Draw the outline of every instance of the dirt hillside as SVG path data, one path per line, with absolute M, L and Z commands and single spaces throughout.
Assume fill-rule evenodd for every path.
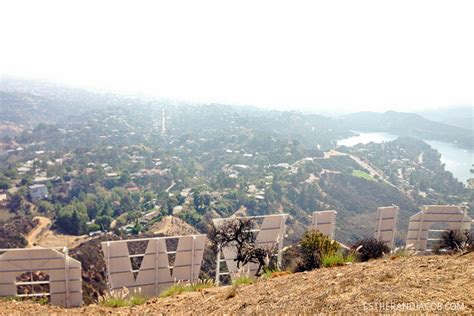
M 261 280 L 251 285 L 240 286 L 233 297 L 228 298 L 231 287 L 211 288 L 201 292 L 187 293 L 164 299 L 152 299 L 142 305 L 130 308 L 107 308 L 95 305 L 70 310 L 23 302 L 0 302 L 0 314 L 25 313 L 61 314 L 65 313 L 94 315 L 103 314 L 195 314 L 202 315 L 213 314 L 284 313 L 328 313 L 335 312 L 346 314 L 374 312 L 399 313 L 415 311 L 433 313 L 466 314 L 474 314 L 474 253 L 462 256 L 435 256 L 402 258 L 372 261 L 367 263 L 359 263 L 342 267 L 321 269 L 306 273 L 298 273 L 267 280 Z
M 180 218 L 172 216 L 164 216 L 160 221 L 156 223 L 150 228 L 150 232 L 154 234 L 154 235 L 175 236 L 191 234 L 196 234 L 198 233 L 195 228 L 188 224 Z
M 45 247 L 67 247 L 72 248 L 89 239 L 88 235 L 75 236 L 69 235 L 65 235 L 55 232 L 50 229 L 52 224 L 50 219 L 42 216 L 38 216 L 33 219 L 33 222 L 37 224 L 30 233 L 26 237 L 28 243 L 28 247 L 40 246 Z

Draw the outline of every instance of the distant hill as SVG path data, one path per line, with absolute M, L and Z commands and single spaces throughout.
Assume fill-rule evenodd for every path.
M 472 130 L 467 129 L 429 120 L 418 114 L 397 112 L 393 111 L 389 111 L 384 113 L 368 112 L 359 112 L 347 115 L 340 118 L 343 123 L 347 128 L 360 131 L 373 132 L 384 132 L 403 136 L 407 136 L 430 140 L 435 140 L 449 142 L 457 144 L 462 147 L 467 148 L 474 148 L 474 136 Z
M 128 98 L 102 93 L 92 92 L 80 89 L 58 86 L 47 82 L 18 79 L 6 76 L 0 76 L 0 124 L 13 124 L 22 125 L 28 127 L 33 127 L 40 123 L 56 123 L 67 118 L 72 115 L 77 115 L 93 109 L 99 109 L 104 107 L 121 105 L 127 102 Z
M 463 106 L 454 106 L 419 112 L 419 114 L 426 118 L 430 120 L 447 124 L 463 128 L 474 130 L 474 106 L 470 105 L 465 105 Z
M 30 126 L 33 126 L 40 122 L 49 123 L 54 122 L 60 115 L 62 107 L 61 103 L 55 102 L 49 99 L 39 96 L 33 95 L 26 93 L 10 92 L 0 91 L 0 123 L 14 124 Z

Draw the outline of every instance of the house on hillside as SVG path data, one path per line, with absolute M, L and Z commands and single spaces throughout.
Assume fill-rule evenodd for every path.
M 49 193 L 47 188 L 46 185 L 42 184 L 34 184 L 36 185 L 29 186 L 29 193 L 33 201 L 43 200 L 44 199 L 48 198 Z

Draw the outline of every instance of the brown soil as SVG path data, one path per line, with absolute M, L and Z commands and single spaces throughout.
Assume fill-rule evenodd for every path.
M 286 313 L 290 314 L 303 313 L 338 313 L 342 314 L 424 312 L 431 313 L 474 314 L 474 253 L 462 256 L 434 256 L 403 258 L 380 260 L 334 268 L 326 268 L 306 273 L 291 274 L 267 280 L 260 280 L 253 285 L 240 286 L 231 296 L 232 287 L 211 288 L 201 292 L 187 293 L 164 299 L 151 299 L 145 304 L 130 308 L 107 308 L 95 305 L 70 310 L 24 302 L 0 302 L 0 314 L 24 314 L 33 312 L 52 315 L 65 313 L 94 315 L 101 314 L 197 314 L 201 315 L 212 314 L 237 314 L 260 313 L 275 314 Z
M 44 231 L 48 229 L 51 225 L 51 220 L 45 217 L 42 217 L 38 216 L 33 219 L 33 222 L 36 223 L 35 227 L 33 228 L 26 238 L 28 242 L 28 247 L 31 247 L 36 244 L 39 239 L 39 236 L 44 234 Z
M 150 229 L 149 232 L 155 235 L 171 236 L 175 236 L 191 234 L 197 234 L 197 231 L 190 225 L 185 222 L 181 219 L 177 217 L 171 216 L 164 216 L 160 221 L 155 223 Z
M 67 247 L 72 248 L 76 246 L 89 239 L 88 235 L 77 236 L 67 235 L 60 234 L 51 230 L 50 229 L 52 223 L 50 219 L 42 216 L 37 216 L 32 220 L 37 224 L 34 228 L 28 235 L 26 238 L 28 242 L 28 247 L 40 246 L 43 247 Z

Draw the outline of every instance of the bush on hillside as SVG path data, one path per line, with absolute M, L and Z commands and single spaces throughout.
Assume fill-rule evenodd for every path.
M 304 233 L 299 243 L 299 259 L 295 269 L 296 272 L 307 271 L 322 267 L 321 266 L 322 262 L 322 258 L 326 256 L 331 256 L 335 254 L 339 249 L 339 245 L 336 241 L 332 240 L 327 236 L 316 230 L 309 230 Z
M 433 248 L 444 249 L 453 252 L 458 252 L 473 251 L 474 245 L 474 237 L 470 231 L 462 231 L 464 232 L 458 231 L 450 230 L 442 233 L 440 242 Z
M 385 243 L 374 238 L 370 237 L 371 238 L 365 238 L 358 241 L 351 246 L 352 250 L 356 253 L 358 261 L 367 261 L 371 259 L 381 258 L 382 257 L 390 252 L 389 247 Z
M 345 255 L 341 253 L 335 253 L 337 254 L 323 256 L 322 259 L 322 266 L 327 267 L 333 267 L 345 265 L 347 263 L 352 263 L 356 261 L 356 260 L 355 256 L 351 253 L 347 253 L 349 254 Z
M 147 298 L 141 294 L 141 288 L 138 288 L 138 293 L 134 293 L 133 295 L 129 295 L 130 291 L 125 287 L 120 290 L 113 293 L 107 292 L 104 295 L 100 296 L 98 302 L 102 306 L 113 308 L 124 307 L 132 307 L 137 305 L 141 305 L 147 302 Z
M 183 293 L 184 292 L 198 292 L 203 290 L 204 289 L 209 288 L 214 286 L 214 284 L 212 280 L 198 280 L 197 282 L 190 284 L 178 283 L 170 287 L 164 291 L 160 294 L 160 297 L 168 297 Z

